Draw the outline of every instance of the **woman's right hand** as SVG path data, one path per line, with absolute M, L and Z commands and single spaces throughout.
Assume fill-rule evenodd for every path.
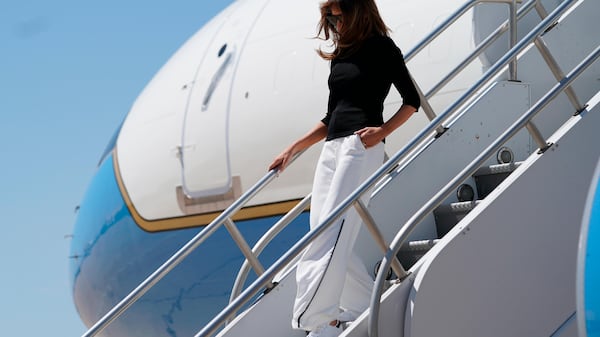
M 294 146 L 290 146 L 277 156 L 269 166 L 268 170 L 278 169 L 279 172 L 283 172 L 286 167 L 295 154 L 296 153 L 294 150 Z

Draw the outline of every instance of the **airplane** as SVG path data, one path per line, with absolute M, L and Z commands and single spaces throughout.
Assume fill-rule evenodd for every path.
M 600 256 L 598 241 L 600 243 L 600 161 L 596 168 L 594 176 L 591 182 L 584 213 L 582 221 L 582 227 L 579 242 L 577 262 L 576 299 L 577 311 L 586 314 L 577 316 L 577 326 L 580 336 L 598 336 L 600 333 L 600 297 L 597 290 L 597 286 L 600 280 L 600 263 L 597 262 Z
M 70 275 L 75 305 L 84 325 L 91 327 L 253 186 L 264 177 L 271 159 L 324 116 L 327 99 L 328 63 L 319 58 L 315 49 L 331 47 L 327 42 L 315 39 L 319 1 L 263 0 L 237 0 L 210 21 L 188 40 L 158 72 L 135 101 L 131 109 L 107 145 L 79 209 L 71 245 Z M 227 228 L 219 228 L 206 240 L 103 331 L 101 336 L 193 336 L 228 304 L 236 276 L 245 258 Z M 477 5 L 434 42 L 427 45 L 419 55 L 410 52 L 460 8 L 465 8 L 465 0 L 431 0 L 413 1 L 377 0 L 378 6 L 394 40 L 404 53 L 413 78 L 420 88 L 430 88 L 507 20 L 506 4 L 516 6 L 516 1 L 466 1 Z M 310 192 L 313 171 L 319 148 L 315 145 L 247 203 L 233 219 L 241 235 L 251 246 Z M 427 97 L 432 111 L 445 111 L 495 65 L 514 44 L 505 33 L 461 70 L 461 75 Z M 528 86 L 539 72 L 539 57 L 529 59 L 523 51 L 520 57 L 530 63 L 519 68 L 523 81 L 506 81 L 501 85 L 518 87 L 519 95 L 507 96 L 531 105 L 557 82 L 552 76 L 544 75 L 539 86 Z M 270 266 L 308 233 L 308 213 L 305 209 L 273 240 L 260 256 L 260 263 Z M 389 158 L 402 149 L 436 118 L 419 112 L 387 140 L 386 149 Z M 498 163 L 506 164 L 532 156 L 539 148 L 529 135 L 522 133 L 498 154 Z M 592 66 L 592 71 L 575 87 L 584 103 L 599 90 L 597 83 L 598 66 Z M 519 17 L 515 40 L 523 38 L 543 20 L 532 11 Z M 385 116 L 389 116 L 402 103 L 399 94 L 392 90 L 385 103 Z M 571 10 L 579 17 L 595 13 L 593 0 L 579 1 L 575 7 L 589 6 L 592 10 Z M 364 259 L 371 270 L 383 258 L 376 248 Z M 563 4 L 562 0 L 545 0 L 540 2 L 549 13 Z M 548 135 L 561 124 L 541 121 L 542 132 Z M 418 239 L 430 239 L 431 228 L 425 227 L 412 235 Z M 585 45 L 598 46 L 597 39 L 586 34 Z M 569 100 L 563 98 L 556 109 L 568 106 Z M 506 80 L 510 71 L 506 70 L 496 78 Z M 249 286 L 258 276 L 252 275 L 243 285 Z M 481 101 L 471 100 L 465 106 L 477 106 Z M 584 51 L 579 51 L 573 56 L 579 62 Z M 594 31 L 583 25 L 577 32 Z M 475 143 L 486 136 L 477 134 Z M 460 201 L 458 196 L 447 202 Z

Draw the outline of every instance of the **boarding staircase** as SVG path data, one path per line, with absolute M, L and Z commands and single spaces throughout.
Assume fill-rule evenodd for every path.
M 423 107 L 431 122 L 340 205 L 322 224 L 307 234 L 274 264 L 266 269 L 257 256 L 281 230 L 308 207 L 310 194 L 280 220 L 251 249 L 237 229 L 231 217 L 276 177 L 278 173 L 272 170 L 123 300 L 86 333 L 85 337 L 97 335 L 221 226 L 225 226 L 247 258 L 234 284 L 230 304 L 207 325 L 199 328 L 198 336 L 304 336 L 303 332 L 291 329 L 291 308 L 295 293 L 294 262 L 305 247 L 348 209 L 354 207 L 366 223 L 354 247 L 365 263 L 377 271 L 370 308 L 344 330 L 343 336 L 576 336 L 574 287 L 576 250 L 581 215 L 588 184 L 600 153 L 595 134 L 600 124 L 600 62 L 596 62 L 600 52 L 599 22 L 595 17 L 600 11 L 600 2 L 593 0 L 563 0 L 548 9 L 542 1 L 492 0 L 469 0 L 405 56 L 408 63 L 457 20 L 475 6 L 485 2 L 507 4 L 510 9 L 509 19 L 478 45 L 466 59 L 423 96 Z M 471 88 L 438 115 L 426 102 L 499 38 L 509 35 L 510 47 Z M 516 35 L 519 19 L 537 13 L 540 22 L 519 40 Z M 251 268 L 259 275 L 247 289 L 242 289 Z M 366 193 L 372 196 L 368 205 L 358 199 Z
M 456 192 L 456 202 L 445 203 L 437 207 L 433 212 L 435 223 L 435 227 L 438 239 L 415 240 L 410 241 L 401 246 L 397 256 L 402 265 L 408 270 L 417 262 L 443 237 L 474 208 L 518 167 L 523 163 L 521 162 L 513 162 L 512 152 L 507 148 L 503 148 L 498 158 L 499 164 L 485 166 L 478 169 L 472 177 L 475 184 L 475 190 L 471 184 L 464 184 L 459 187 Z M 386 279 L 391 280 L 393 276 L 390 270 Z M 378 270 L 380 265 L 376 263 L 376 270 Z

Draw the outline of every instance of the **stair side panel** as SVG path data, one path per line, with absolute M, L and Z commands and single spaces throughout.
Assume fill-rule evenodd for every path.
M 596 162 L 600 156 L 600 149 L 597 145 L 596 129 L 600 122 L 600 107 L 579 117 L 572 117 L 550 140 L 556 144 L 543 155 L 533 155 L 432 249 L 415 280 L 405 324 L 405 336 L 417 337 L 436 336 L 550 336 L 575 310 L 575 268 L 580 224 L 586 195 Z

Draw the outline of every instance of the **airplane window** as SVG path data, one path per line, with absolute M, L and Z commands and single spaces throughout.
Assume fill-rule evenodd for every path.
M 227 48 L 227 44 L 224 44 L 221 48 L 218 53 L 218 57 L 221 57 L 225 52 Z

